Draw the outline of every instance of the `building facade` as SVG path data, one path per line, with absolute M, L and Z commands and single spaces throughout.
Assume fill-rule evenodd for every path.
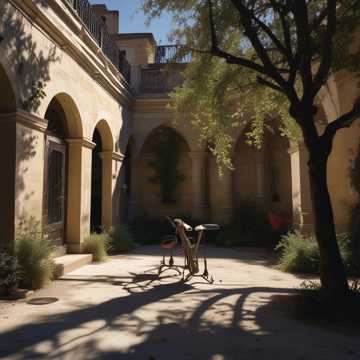
M 174 115 L 168 108 L 168 92 L 182 82 L 177 71 L 168 71 L 165 65 L 178 49 L 174 46 L 157 46 L 151 33 L 119 34 L 119 12 L 109 10 L 103 5 L 90 6 L 86 0 L 0 0 L 0 156 L 3 171 L 0 177 L 0 242 L 2 247 L 12 247 L 18 230 L 37 224 L 58 247 L 59 252 L 79 253 L 84 240 L 91 232 L 142 216 L 157 217 L 183 214 L 225 223 L 230 219 L 237 204 L 248 199 L 284 216 L 297 227 L 306 232 L 311 232 L 312 220 L 307 167 L 307 155 L 303 145 L 292 143 L 279 136 L 267 136 L 263 150 L 257 150 L 245 144 L 243 134 L 246 129 L 234 130 L 233 162 L 236 170 L 226 172 L 219 178 L 215 161 L 184 114 L 184 119 L 174 124 Z M 329 167 L 329 183 L 338 231 L 349 231 L 354 211 L 359 201 L 359 180 L 358 174 L 360 122 L 355 122 L 351 128 L 342 130 L 336 137 Z M 164 128 L 176 134 L 178 153 L 178 171 L 182 178 L 176 189 L 174 201 L 164 201 L 158 182 L 153 181 L 152 151 Z M 343 72 L 332 77 L 323 92 L 319 123 L 320 127 L 348 110 L 359 93 L 356 81 L 350 74 Z M 180 69 L 189 59 L 183 58 L 178 60 Z

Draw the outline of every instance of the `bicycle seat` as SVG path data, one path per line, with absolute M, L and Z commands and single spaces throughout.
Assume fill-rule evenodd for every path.
M 195 227 L 195 231 L 213 231 L 218 230 L 220 229 L 220 225 L 216 224 L 202 224 Z
M 174 218 L 174 223 L 177 225 L 183 226 L 185 230 L 190 232 L 191 231 L 193 230 L 191 226 L 185 223 L 183 220 L 176 218 L 175 220 Z

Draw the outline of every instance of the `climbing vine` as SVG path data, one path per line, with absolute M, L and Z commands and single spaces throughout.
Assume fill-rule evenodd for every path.
M 157 129 L 156 136 L 153 136 L 150 145 L 150 152 L 153 154 L 149 164 L 154 171 L 154 176 L 149 177 L 149 181 L 153 183 L 159 184 L 161 198 L 163 203 L 175 203 L 177 200 L 176 195 L 176 191 L 179 185 L 185 180 L 185 176 L 178 171 L 178 165 L 181 153 L 182 139 L 175 131 L 170 128 L 165 127 L 158 130 Z
M 31 94 L 28 98 L 28 99 L 23 102 L 23 109 L 27 111 L 32 111 L 30 110 L 36 111 L 39 107 L 41 103 L 41 99 L 42 101 L 46 96 L 45 90 L 45 85 L 43 82 L 39 81 L 35 81 L 32 83 L 31 90 Z

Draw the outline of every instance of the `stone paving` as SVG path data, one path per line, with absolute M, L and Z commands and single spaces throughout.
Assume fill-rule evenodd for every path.
M 55 297 L 59 301 L 46 305 L 29 305 L 26 301 L 10 302 L 0 301 L 0 359 L 115 359 L 178 360 L 297 359 L 335 360 L 360 359 L 360 344 L 359 335 L 342 333 L 340 328 L 336 330 L 308 324 L 293 318 L 291 296 L 303 279 L 271 269 L 271 257 L 263 251 L 247 249 L 236 250 L 209 248 L 209 268 L 215 279 L 214 285 L 205 284 L 198 278 L 183 285 L 171 270 L 166 272 L 159 279 L 154 271 L 147 271 L 159 263 L 160 250 L 156 247 L 141 247 L 129 255 L 117 256 L 104 263 L 87 265 L 54 282 L 46 288 L 35 293 L 33 297 Z M 177 264 L 182 261 L 176 257 Z

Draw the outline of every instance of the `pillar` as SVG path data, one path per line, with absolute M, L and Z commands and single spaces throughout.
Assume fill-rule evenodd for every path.
M 3 171 L 0 180 L 0 247 L 11 252 L 14 248 L 14 242 L 17 230 L 24 230 L 29 226 L 33 229 L 38 226 L 40 232 L 43 209 L 43 191 L 44 169 L 44 135 L 47 125 L 45 120 L 24 111 L 19 110 L 13 113 L 5 114 L 0 114 L 0 159 Z
M 111 151 L 106 151 L 99 154 L 102 160 L 102 223 L 103 227 L 107 230 L 116 223 L 120 222 L 118 218 L 119 214 L 118 208 L 119 204 L 117 203 L 120 199 L 117 193 L 117 187 L 118 179 L 124 157 L 122 154 Z
M 106 151 L 99 154 L 102 161 L 102 187 L 101 192 L 102 190 L 101 198 L 102 202 L 101 207 L 101 224 L 105 231 L 110 229 L 112 225 L 112 205 L 113 183 L 113 164 L 112 157 L 113 151 Z
M 68 172 L 67 195 L 66 237 L 67 248 L 69 253 L 82 253 L 82 242 L 90 235 L 90 222 L 91 200 L 91 186 L 92 152 L 95 147 L 94 143 L 86 139 L 67 139 L 68 146 Z
M 292 142 L 289 151 L 291 159 L 292 194 L 293 218 L 293 223 L 295 228 L 306 235 L 313 233 L 313 221 L 311 197 L 310 187 L 307 161 L 308 163 L 308 153 L 303 143 L 296 143 Z

